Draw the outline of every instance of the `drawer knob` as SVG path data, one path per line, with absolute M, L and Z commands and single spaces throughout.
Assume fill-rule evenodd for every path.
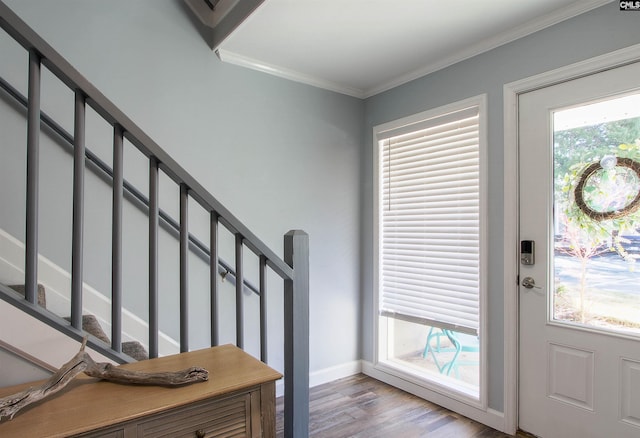
M 204 430 L 198 430 L 195 432 L 196 438 L 205 438 L 205 437 L 206 434 Z

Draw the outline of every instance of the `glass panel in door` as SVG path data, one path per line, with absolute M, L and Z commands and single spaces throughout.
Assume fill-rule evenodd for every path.
M 555 322 L 578 325 L 605 331 L 640 333 L 640 291 L 637 286 L 640 279 L 640 268 L 637 263 L 640 254 L 640 94 L 634 94 L 556 111 L 553 119 L 554 169 L 554 216 L 553 291 L 551 315 Z

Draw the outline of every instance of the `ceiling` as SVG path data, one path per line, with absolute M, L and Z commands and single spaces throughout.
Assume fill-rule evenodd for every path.
M 356 97 L 365 98 L 422 76 L 610 2 L 613 0 L 468 0 L 447 1 L 438 0 L 266 0 L 218 46 L 216 52 L 221 60 L 267 72 L 272 74 Z

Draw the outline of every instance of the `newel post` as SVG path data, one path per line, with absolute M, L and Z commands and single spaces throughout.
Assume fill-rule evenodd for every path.
M 284 432 L 285 438 L 299 438 L 308 436 L 309 424 L 309 237 L 305 232 L 298 230 L 293 230 L 284 235 L 284 260 L 293 270 L 293 278 L 285 280 L 284 313 L 285 332 L 284 337 L 285 349 L 284 353 L 285 363 L 284 377 L 285 381 L 285 389 Z

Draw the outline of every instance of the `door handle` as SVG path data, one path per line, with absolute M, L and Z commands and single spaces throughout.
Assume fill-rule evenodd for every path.
M 528 289 L 537 288 L 535 289 L 540 289 L 540 287 L 535 285 L 535 280 L 531 277 L 526 277 L 524 278 L 523 278 L 521 283 L 523 287 L 527 288 Z

